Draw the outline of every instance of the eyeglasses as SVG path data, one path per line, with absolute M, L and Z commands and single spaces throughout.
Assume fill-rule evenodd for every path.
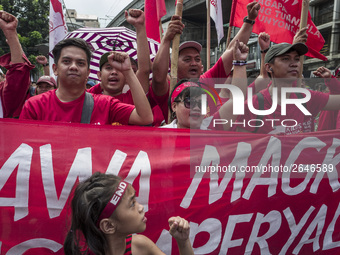
M 187 97 L 182 100 L 177 100 L 174 102 L 183 102 L 185 107 L 186 108 L 190 109 L 190 107 L 194 108 L 197 105 L 201 110 L 201 102 L 202 104 L 201 100 L 190 99 L 190 97 Z

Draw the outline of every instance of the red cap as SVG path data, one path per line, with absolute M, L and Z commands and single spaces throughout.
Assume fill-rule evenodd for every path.
M 56 82 L 54 78 L 50 76 L 41 76 L 38 80 L 36 84 L 38 84 L 44 82 L 49 84 L 55 87 L 56 89 L 57 85 Z

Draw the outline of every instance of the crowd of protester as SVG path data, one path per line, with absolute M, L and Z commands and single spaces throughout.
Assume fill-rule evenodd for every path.
M 37 56 L 35 61 L 43 67 L 44 73 L 33 86 L 30 80 L 30 71 L 33 67 L 22 50 L 16 30 L 18 23 L 16 17 L 1 10 L 0 25 L 10 47 L 10 53 L 0 57 L 0 64 L 7 70 L 6 75 L 1 74 L 1 102 L 0 117 L 52 121 L 118 125 L 138 125 L 168 128 L 181 128 L 219 130 L 229 130 L 241 132 L 280 134 L 291 134 L 338 128 L 339 111 L 340 106 L 337 102 L 340 92 L 338 79 L 340 67 L 336 68 L 334 76 L 328 68 L 320 67 L 313 74 L 323 79 L 330 93 L 309 90 L 312 98 L 304 105 L 312 115 L 305 115 L 294 105 L 287 105 L 287 115 L 282 115 L 280 106 L 281 88 L 304 87 L 304 83 L 298 82 L 301 63 L 299 58 L 308 52 L 306 28 L 299 30 L 294 39 L 292 44 L 282 43 L 271 46 L 270 35 L 263 31 L 258 37 L 261 54 L 261 67 L 259 76 L 252 83 L 248 85 L 246 69 L 248 50 L 247 44 L 260 9 L 260 4 L 255 1 L 247 5 L 248 14 L 243 25 L 216 63 L 204 73 L 200 54 L 203 47 L 197 41 L 183 41 L 179 47 L 177 83 L 174 89 L 170 91 L 169 67 L 171 43 L 176 34 L 182 34 L 185 28 L 179 16 L 173 15 L 153 62 L 150 61 L 145 24 L 145 17 L 143 11 L 134 9 L 125 12 L 126 21 L 134 26 L 137 33 L 137 62 L 126 53 L 113 51 L 103 54 L 100 60 L 100 69 L 97 74 L 99 82 L 89 79 L 91 50 L 87 43 L 81 39 L 65 39 L 58 43 L 53 50 L 54 61 L 52 69 L 56 79 L 51 76 L 48 60 L 45 56 Z M 242 91 L 245 99 L 244 104 L 245 111 L 243 115 L 234 114 L 234 105 L 231 90 L 227 88 L 217 89 L 218 95 L 215 99 L 208 97 L 208 111 L 202 114 L 202 95 L 207 88 L 212 89 L 217 80 L 237 87 Z M 273 95 L 278 98 L 277 107 L 271 114 L 258 116 L 248 109 L 247 87 L 251 88 L 253 107 L 259 110 L 270 110 L 273 103 Z M 282 126 L 280 120 L 291 119 L 295 125 Z M 239 125 L 234 123 L 245 123 L 255 119 L 259 121 L 256 125 Z M 290 98 L 301 99 L 300 93 L 289 93 Z M 226 120 L 223 124 L 217 125 L 215 120 Z M 152 81 L 148 79 L 152 71 Z M 84 115 L 88 115 L 88 120 L 84 120 Z
M 18 19 L 5 11 L 0 11 L 0 27 L 6 38 L 11 52 L 0 57 L 0 65 L 6 69 L 6 73 L 0 73 L 0 117 L 74 123 L 84 123 L 100 125 L 133 125 L 174 128 L 214 130 L 276 134 L 294 134 L 319 130 L 335 129 L 340 127 L 340 65 L 336 69 L 334 75 L 326 67 L 320 67 L 314 72 L 315 76 L 322 78 L 325 85 L 329 89 L 329 93 L 310 90 L 310 100 L 303 105 L 312 115 L 305 115 L 293 104 L 288 105 L 286 116 L 281 111 L 281 89 L 306 86 L 300 79 L 301 57 L 308 52 L 306 28 L 299 30 L 292 43 L 281 43 L 271 46 L 270 35 L 263 31 L 258 38 L 261 54 L 261 68 L 259 76 L 249 85 L 246 70 L 249 49 L 247 44 L 260 9 L 260 4 L 254 1 L 247 6 L 248 15 L 243 25 L 216 63 L 205 72 L 200 54 L 203 46 L 196 41 L 184 41 L 179 47 L 177 85 L 170 91 L 169 67 L 171 42 L 177 34 L 182 34 L 185 28 L 179 16 L 172 17 L 153 63 L 150 60 L 145 25 L 145 17 L 143 11 L 134 9 L 125 12 L 126 21 L 134 26 L 137 32 L 137 62 L 126 53 L 115 51 L 104 53 L 99 61 L 98 83 L 89 79 L 91 54 L 91 48 L 83 39 L 71 38 L 60 41 L 53 49 L 54 62 L 52 68 L 55 79 L 50 75 L 48 59 L 43 56 L 36 56 L 36 62 L 43 66 L 44 73 L 31 88 L 30 72 L 34 67 L 29 61 L 22 50 L 17 33 Z M 116 230 L 125 221 L 132 221 L 131 233 L 144 231 L 146 219 L 142 218 L 138 225 L 133 225 L 143 212 L 142 206 L 134 201 L 134 189 L 116 177 L 98 173 L 79 185 L 75 192 L 72 207 L 73 213 L 72 226 L 65 243 L 65 250 L 69 254 L 76 254 L 81 247 L 75 247 L 76 230 L 79 229 L 95 242 L 88 244 L 91 250 L 102 254 L 107 250 L 126 248 L 125 241 L 133 239 L 133 249 L 145 249 L 159 252 L 158 248 L 147 237 L 126 235 Z M 170 231 L 183 254 L 193 254 L 191 245 L 188 240 L 189 234 L 188 221 L 179 217 L 169 219 Z M 131 216 L 122 205 L 107 209 L 111 196 L 122 185 L 128 197 L 120 203 L 136 203 Z M 212 98 L 208 98 L 207 111 L 202 115 L 202 95 L 213 86 L 216 79 L 232 86 L 217 89 L 216 104 L 211 102 Z M 242 92 L 244 100 L 244 114 L 234 114 L 236 95 L 232 87 Z M 248 109 L 248 99 L 257 110 L 270 110 L 277 97 L 277 107 L 268 115 L 257 115 Z M 231 123 L 246 123 L 250 120 L 257 120 L 263 125 L 255 126 L 238 126 Z M 288 127 L 281 124 L 283 119 L 289 119 L 297 124 Z M 299 100 L 302 96 L 298 93 L 290 93 L 288 98 Z M 99 205 L 93 206 L 85 201 L 101 201 Z M 79 212 L 94 216 L 84 220 Z M 112 237 L 121 242 L 113 246 Z M 214 120 L 226 120 L 217 125 Z M 246 98 L 247 93 L 252 93 L 252 97 Z M 152 71 L 152 81 L 148 79 Z M 104 213 L 108 209 L 108 216 Z

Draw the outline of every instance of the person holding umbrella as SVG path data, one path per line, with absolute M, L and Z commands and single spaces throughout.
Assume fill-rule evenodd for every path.
M 58 78 L 58 89 L 50 91 L 31 98 L 26 102 L 20 115 L 20 119 L 29 119 L 51 121 L 57 121 L 81 123 L 102 124 L 111 124 L 117 122 L 123 125 L 131 124 L 136 125 L 148 125 L 152 123 L 153 118 L 150 106 L 138 80 L 132 69 L 128 54 L 121 52 L 111 52 L 108 58 L 109 63 L 120 71 L 125 75 L 127 82 L 132 90 L 135 106 L 124 104 L 118 100 L 108 96 L 91 94 L 86 92 L 86 83 L 90 72 L 89 68 L 91 56 L 91 50 L 89 46 L 83 39 L 77 38 L 69 38 L 59 42 L 54 48 L 53 53 L 55 61 L 53 68 L 54 73 Z

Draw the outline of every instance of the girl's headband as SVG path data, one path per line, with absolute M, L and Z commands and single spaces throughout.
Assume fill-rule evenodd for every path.
M 176 98 L 185 88 L 190 87 L 199 87 L 196 83 L 188 81 L 186 82 L 185 82 L 181 84 L 177 87 L 176 88 L 171 95 L 171 105 L 175 100 Z
M 113 213 L 119 204 L 128 186 L 128 183 L 124 181 L 120 181 L 120 182 L 112 197 L 100 215 L 97 222 L 97 226 L 99 227 L 99 224 L 101 220 L 105 218 L 109 218 Z

